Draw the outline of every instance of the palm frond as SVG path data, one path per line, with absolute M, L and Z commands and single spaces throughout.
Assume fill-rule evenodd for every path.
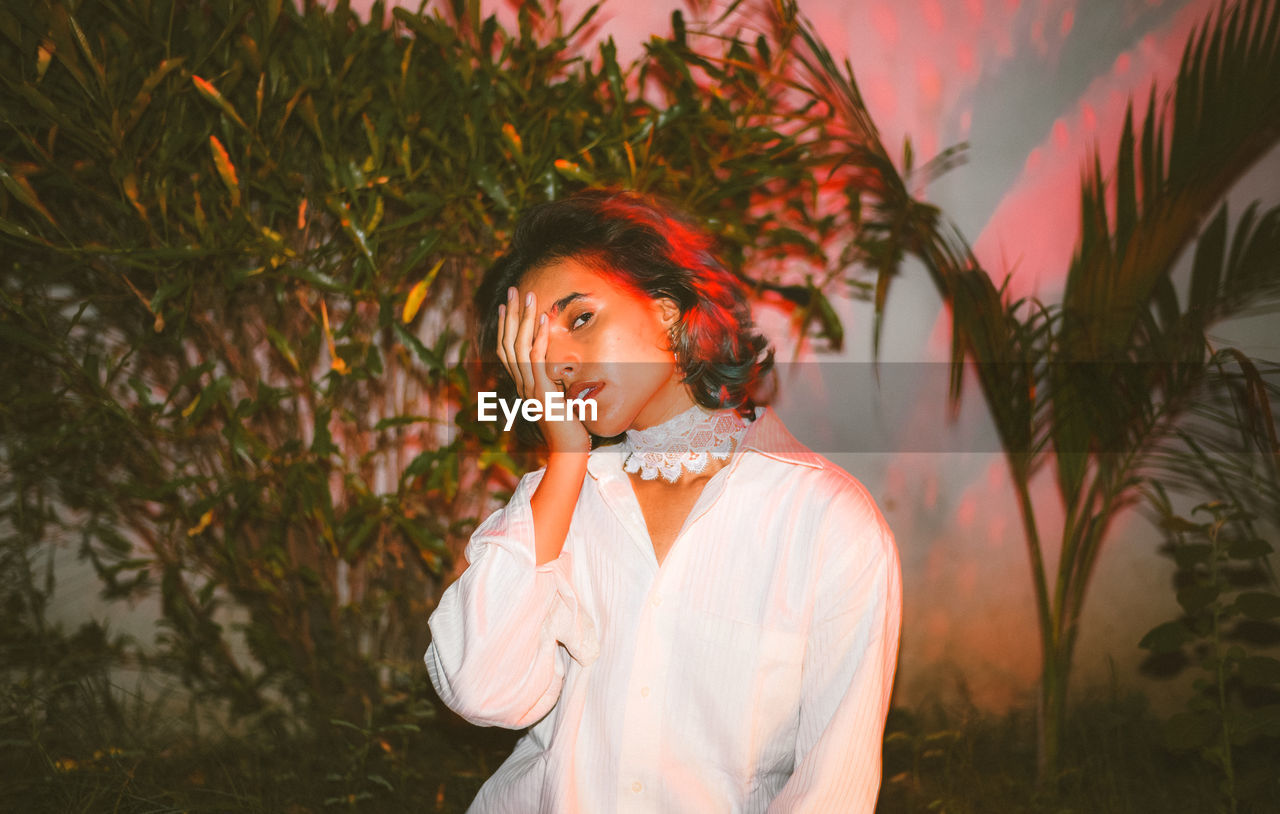
M 904 151 L 904 166 L 901 172 L 886 148 L 864 100 L 848 60 L 840 65 L 792 0 L 777 0 L 772 6 L 780 40 L 797 41 L 792 50 L 804 73 L 803 88 L 831 110 L 831 130 L 840 137 L 832 173 L 838 173 L 858 232 L 852 237 L 855 260 L 875 273 L 873 355 L 878 359 L 883 326 L 883 316 L 891 285 L 906 257 L 915 257 L 924 264 L 940 293 L 949 302 L 953 295 L 975 302 L 990 302 L 989 292 L 979 293 L 964 273 L 978 268 L 970 248 L 959 232 L 946 222 L 938 208 L 913 196 L 908 183 L 913 164 L 909 146 Z M 957 144 L 924 163 L 918 172 L 922 179 L 932 178 L 964 161 L 964 147 Z M 961 356 L 957 356 L 952 378 L 953 406 L 958 403 Z
M 1163 282 L 1209 208 L 1280 136 L 1280 5 L 1272 0 L 1246 0 L 1232 6 L 1222 5 L 1217 15 L 1206 21 L 1184 50 L 1169 111 L 1158 105 L 1155 88 L 1150 92 L 1140 137 L 1135 137 L 1132 108 L 1126 114 L 1110 190 L 1115 214 L 1108 217 L 1108 190 L 1097 153 L 1082 185 L 1080 240 L 1067 277 L 1063 304 L 1068 318 L 1068 348 L 1079 359 L 1113 358 L 1125 352 L 1153 304 L 1168 316 L 1172 289 Z M 1195 278 L 1189 308 L 1219 319 L 1251 297 L 1239 297 L 1217 285 L 1211 276 Z

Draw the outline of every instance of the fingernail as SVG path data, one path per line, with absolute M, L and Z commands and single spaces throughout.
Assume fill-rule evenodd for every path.
M 501 319 L 505 316 L 505 304 L 500 304 L 498 308 L 498 314 Z
M 533 291 L 526 294 L 525 303 L 526 307 L 531 307 L 533 303 L 534 299 Z
M 516 293 L 517 289 L 513 286 L 508 288 L 507 297 L 509 301 L 514 300 Z
M 544 326 L 547 321 L 547 315 L 544 313 L 540 315 L 539 322 L 539 326 Z

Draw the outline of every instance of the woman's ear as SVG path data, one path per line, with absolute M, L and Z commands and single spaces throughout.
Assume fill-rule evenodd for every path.
M 660 317 L 664 328 L 668 330 L 680 320 L 681 314 L 680 307 L 676 301 L 667 297 L 663 297 L 656 300 L 659 310 Z

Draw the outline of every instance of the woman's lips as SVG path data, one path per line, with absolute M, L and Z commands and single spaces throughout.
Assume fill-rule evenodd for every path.
M 603 382 L 597 381 L 575 383 L 566 394 L 568 399 L 579 399 L 594 398 L 605 386 Z

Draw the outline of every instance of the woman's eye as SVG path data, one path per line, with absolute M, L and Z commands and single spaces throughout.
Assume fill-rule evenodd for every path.
M 582 327 L 590 321 L 593 317 L 593 312 L 584 312 L 573 319 L 570 326 L 572 331 Z

